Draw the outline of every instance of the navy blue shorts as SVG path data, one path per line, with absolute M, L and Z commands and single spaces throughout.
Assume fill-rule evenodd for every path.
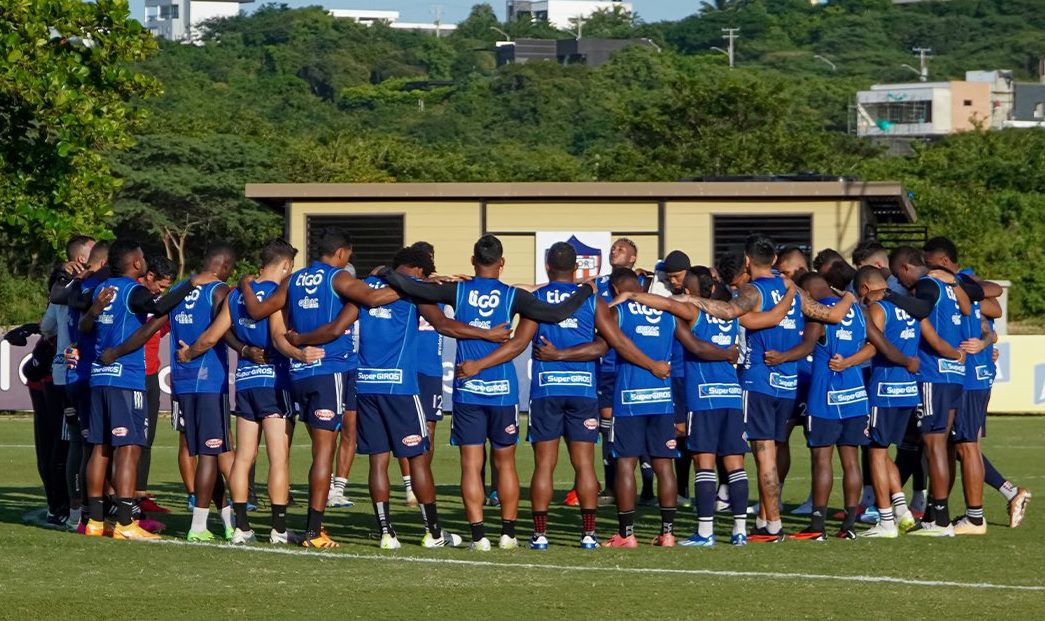
M 343 399 L 345 411 L 357 411 L 357 393 L 356 386 L 358 373 L 358 369 L 352 369 L 345 372 L 343 376 Z
M 66 390 L 68 402 L 76 411 L 81 433 L 86 440 L 90 426 L 91 408 L 91 389 L 87 380 L 66 385 Z
M 869 444 L 869 416 L 860 416 L 843 419 L 826 419 L 809 416 L 806 421 L 808 433 L 807 439 L 808 447 L 813 448 L 832 446 L 863 446 Z
M 258 388 L 236 391 L 234 414 L 247 421 L 258 422 L 268 418 L 290 418 L 293 414 L 289 391 L 281 390 L 272 387 L 267 388 Z
M 794 400 L 764 394 L 752 391 L 743 391 L 743 398 L 744 418 L 748 441 L 765 440 L 772 440 L 778 442 L 788 442 L 787 423 L 794 409 Z
M 742 409 L 717 408 L 717 409 L 689 412 L 687 418 L 687 446 L 690 451 L 696 453 L 710 453 L 720 456 L 745 454 L 748 450 L 748 445 Z
M 596 443 L 599 436 L 599 412 L 597 400 L 583 397 L 548 397 L 530 401 L 527 440 L 532 443 L 556 440 L 563 437 L 569 442 L 577 442 Z
M 429 449 L 429 441 L 425 416 L 419 396 L 413 395 L 359 394 L 358 399 L 357 421 L 358 453 L 372 455 L 391 452 L 396 458 L 412 458 L 423 454 Z
M 807 409 L 809 389 L 809 382 L 800 379 L 797 387 L 790 417 L 791 421 L 796 424 L 802 424 L 804 428 L 804 419 L 807 415 Z
M 300 409 L 299 413 L 302 421 L 313 428 L 329 431 L 337 431 L 341 430 L 346 404 L 345 391 L 347 373 L 336 373 L 336 374 L 313 376 L 295 380 L 292 384 L 292 398 Z M 353 397 L 353 406 L 355 406 L 355 397 Z
M 110 387 L 94 387 L 90 389 L 91 402 L 87 441 L 95 445 L 109 445 L 115 447 L 135 445 L 147 446 L 148 422 L 145 391 Z
M 870 417 L 870 432 L 871 446 L 885 448 L 894 445 L 898 446 L 902 444 L 910 422 L 915 415 L 916 407 L 882 407 L 872 406 Z
M 920 432 L 924 435 L 938 433 L 949 433 L 952 421 L 949 417 L 949 410 L 960 410 L 964 388 L 961 384 L 937 383 L 924 382 L 920 384 L 921 402 Z
M 443 381 L 441 377 L 436 377 L 418 374 L 419 397 L 425 414 L 426 421 L 433 422 L 438 422 L 443 420 Z
M 213 393 L 192 393 L 175 396 L 173 400 L 175 410 L 184 422 L 186 442 L 190 456 L 205 455 L 219 455 L 232 449 L 230 441 L 228 395 Z
M 676 424 L 686 423 L 688 412 L 686 394 L 686 381 L 685 377 L 678 377 L 672 376 L 671 381 L 675 421 Z
M 616 380 L 616 372 L 599 372 L 597 391 L 598 399 L 598 406 L 600 410 L 605 409 L 612 409 L 614 404 L 614 395 Z
M 951 433 L 951 441 L 957 443 L 974 442 L 981 438 L 984 432 L 988 405 L 990 397 L 990 389 L 964 390 L 962 401 L 956 415 Z
M 488 439 L 496 449 L 516 445 L 519 437 L 518 406 L 489 406 L 470 404 L 454 403 L 451 421 L 451 444 L 457 446 L 483 445 Z
M 650 458 L 675 458 L 680 456 L 677 445 L 677 436 L 673 414 L 613 417 L 610 438 L 614 457 L 635 458 L 646 456 Z

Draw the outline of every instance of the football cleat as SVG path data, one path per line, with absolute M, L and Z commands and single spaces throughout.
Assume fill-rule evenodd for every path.
M 190 530 L 187 535 L 186 540 L 190 542 L 198 542 L 207 543 L 215 541 L 215 535 L 208 530 L 199 531 L 199 532 Z
M 639 506 L 650 507 L 659 505 L 657 498 L 652 496 L 648 497 L 639 497 L 638 504 Z
M 596 536 L 592 535 L 584 535 L 580 540 L 579 546 L 581 549 L 590 550 L 596 549 L 600 547 L 599 542 Z
M 463 543 L 462 539 L 459 535 L 450 533 L 444 529 L 440 538 L 434 538 L 431 534 L 426 532 L 421 545 L 425 548 L 452 547 L 461 547 Z
M 317 535 L 311 538 L 304 538 L 301 545 L 306 548 L 323 549 L 329 549 L 341 547 L 340 545 L 329 537 L 325 530 L 321 530 Z
M 244 545 L 253 544 L 257 542 L 255 534 L 253 530 L 243 531 L 236 527 L 232 536 L 229 540 L 231 545 Z
M 726 513 L 730 512 L 731 508 L 730 503 L 728 499 L 723 499 L 720 497 L 716 497 L 715 506 L 715 513 Z
M 288 530 L 281 533 L 273 529 L 270 532 L 269 542 L 272 544 L 281 545 L 302 545 L 303 541 L 303 537 L 295 532 Z
M 942 527 L 933 522 L 921 522 L 916 526 L 906 534 L 913 536 L 928 537 L 954 537 L 954 527 L 950 525 Z
M 836 533 L 835 537 L 839 539 L 849 540 L 853 540 L 857 539 L 857 535 L 855 531 L 851 529 L 842 528 Z
M 575 488 L 568 491 L 564 500 L 564 505 L 574 507 L 579 505 L 579 499 Z
M 543 534 L 534 534 L 531 538 L 529 544 L 530 550 L 547 550 L 549 546 L 548 538 Z
M 1009 503 L 1007 508 L 1010 519 L 1010 528 L 1016 528 L 1021 524 L 1025 516 L 1027 505 L 1032 497 L 1032 495 L 1026 488 L 1017 488 L 1017 494 Z
M 880 521 L 881 517 L 877 507 L 873 506 L 869 506 L 858 518 L 861 523 L 874 524 L 878 523 Z
M 985 520 L 982 520 L 981 524 L 977 525 L 971 522 L 967 516 L 962 516 L 954 521 L 952 525 L 955 536 L 972 535 L 985 535 L 987 532 L 987 525 Z
M 698 533 L 694 533 L 693 535 L 679 542 L 679 545 L 687 547 L 714 547 L 716 542 L 714 534 L 709 537 L 701 537 Z
M 859 538 L 877 538 L 894 539 L 898 537 L 900 530 L 896 525 L 888 526 L 881 522 L 880 522 L 867 530 L 859 534 Z
M 230 541 L 234 535 L 236 529 L 232 526 L 224 526 L 224 537 L 226 541 Z
M 405 500 L 408 507 L 412 508 L 416 508 L 419 506 L 419 502 L 417 498 L 412 489 L 406 491 L 405 496 Z
M 678 495 L 677 498 L 677 507 L 682 508 L 693 508 L 693 501 L 691 497 Z
M 737 546 L 745 546 L 748 542 L 748 538 L 746 534 L 742 533 L 734 533 L 731 537 L 730 545 Z
M 194 493 L 190 493 L 187 497 L 186 505 L 187 507 L 187 511 L 191 513 L 195 506 L 196 498 Z
M 328 492 L 327 508 L 350 508 L 355 504 L 344 496 L 344 491 L 333 488 Z
M 126 526 L 118 525 L 114 528 L 112 535 L 113 539 L 128 540 L 156 540 L 160 539 L 159 535 L 151 533 L 141 528 L 135 520 Z
M 143 513 L 147 513 L 160 514 L 169 513 L 170 509 L 162 506 L 157 503 L 153 497 L 144 497 L 139 500 L 138 506 Z
M 497 490 L 493 490 L 487 498 L 485 502 L 486 506 L 496 507 L 500 506 L 500 502 Z
M 103 521 L 89 520 L 85 526 L 84 535 L 92 537 L 101 537 L 106 535 L 106 526 Z
M 469 545 L 469 550 L 473 551 L 482 552 L 487 552 L 491 550 L 491 544 L 488 538 L 484 537 L 478 540 L 473 540 Z
M 499 542 L 499 549 L 506 550 L 515 549 L 519 547 L 518 540 L 516 537 L 509 536 L 505 534 L 501 534 Z
M 909 511 L 897 520 L 898 529 L 905 533 L 906 533 L 917 526 L 917 523 L 915 517 L 912 512 Z
M 779 543 L 784 541 L 786 537 L 783 530 L 776 533 L 770 533 L 766 527 L 754 529 L 748 537 L 748 541 L 751 543 Z
M 141 518 L 135 521 L 137 521 L 140 527 L 149 532 L 156 534 L 160 533 L 165 529 L 166 525 L 159 521 L 147 518 Z
M 621 537 L 619 533 L 615 533 L 606 543 L 605 546 L 609 548 L 625 548 L 630 549 L 637 548 L 639 545 L 637 539 L 634 535 L 630 535 L 627 537 Z
M 654 538 L 652 545 L 659 547 L 675 547 L 677 543 L 676 537 L 671 533 L 663 533 Z
M 813 530 L 811 526 L 794 534 L 787 535 L 787 539 L 797 541 L 826 541 L 827 537 L 824 531 Z M 752 536 L 752 541 L 755 541 L 755 535 Z
M 383 533 L 380 542 L 380 549 L 385 550 L 396 550 L 402 547 L 400 542 L 394 534 L 388 533 Z
M 606 490 L 603 490 L 598 497 L 598 506 L 601 507 L 614 506 L 616 503 L 616 499 L 613 493 Z

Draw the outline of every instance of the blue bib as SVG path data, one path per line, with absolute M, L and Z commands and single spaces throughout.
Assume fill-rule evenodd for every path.
M 884 408 L 913 407 L 919 405 L 920 399 L 917 376 L 908 372 L 905 367 L 892 363 L 879 353 L 872 359 L 870 380 L 868 386 L 871 406 Z M 882 300 L 877 303 L 883 310 L 885 317 L 883 333 L 886 339 L 904 355 L 910 357 L 917 356 L 921 337 L 921 324 L 900 307 L 887 300 Z
M 952 346 L 958 348 L 963 337 L 963 317 L 953 289 L 942 281 L 926 276 L 922 280 L 927 279 L 937 284 L 940 292 L 928 319 L 940 337 Z M 920 366 L 919 373 L 923 382 L 965 384 L 965 365 L 957 361 L 941 357 L 924 340 L 920 345 L 919 352 Z
M 692 411 L 702 411 L 716 409 L 742 409 L 742 390 L 739 383 L 735 367 L 727 361 L 709 361 L 701 359 L 686 350 L 684 356 L 687 410 Z M 739 320 L 722 320 L 700 311 L 691 331 L 697 339 L 712 344 L 721 349 L 728 349 L 735 344 L 739 329 Z
M 865 416 L 869 413 L 868 397 L 860 367 L 851 367 L 839 372 L 832 371 L 827 364 L 836 354 L 846 358 L 855 354 L 866 344 L 866 327 L 864 315 L 855 304 L 839 324 L 826 324 L 824 328 L 825 334 L 816 345 L 813 354 L 812 373 L 807 408 L 810 416 L 829 419 L 843 419 Z M 819 300 L 822 305 L 833 306 L 840 300 L 836 296 Z
M 288 294 L 288 327 L 300 334 L 308 333 L 335 320 L 345 303 L 333 288 L 333 281 L 336 275 L 343 270 L 318 261 L 292 274 Z M 315 376 L 331 375 L 350 371 L 358 366 L 353 338 L 353 326 L 323 347 L 325 353 L 324 358 L 311 364 L 294 361 L 290 363 L 291 378 L 295 380 Z
M 530 396 L 531 400 L 550 397 L 578 397 L 595 399 L 597 382 L 595 361 L 583 362 L 547 362 L 534 359 L 532 363 Z M 540 323 L 533 342 L 534 347 L 542 344 L 542 336 L 558 349 L 563 349 L 590 343 L 595 336 L 595 311 L 596 299 L 594 296 L 585 301 L 575 313 L 558 324 Z M 578 290 L 575 283 L 551 282 L 533 293 L 539 299 L 550 304 L 558 304 Z
M 373 308 L 360 307 L 360 345 L 356 389 L 359 394 L 418 395 L 417 364 L 418 314 L 416 305 L 409 301 L 401 299 L 387 305 Z M 371 276 L 363 280 L 370 288 L 379 289 L 389 286 L 383 279 Z
M 439 334 L 431 324 L 422 317 L 419 317 L 419 331 L 417 339 L 418 373 L 428 377 L 443 377 L 443 335 Z M 438 304 L 439 310 L 443 312 L 446 304 Z
M 801 343 L 804 321 L 799 294 L 794 297 L 791 309 L 779 325 L 760 330 L 745 330 L 747 353 L 745 363 L 740 373 L 741 384 L 745 390 L 788 399 L 794 399 L 798 383 L 798 366 L 796 362 L 788 362 L 770 367 L 764 363 L 764 353 L 771 350 L 781 352 L 789 350 Z M 774 276 L 756 279 L 751 284 L 760 292 L 762 313 L 771 309 L 786 295 L 787 290 L 782 278 Z
M 469 281 L 458 283 L 455 310 L 455 320 L 477 327 L 487 329 L 512 320 L 511 310 L 514 302 L 515 289 L 495 279 L 477 277 Z M 518 406 L 518 382 L 513 362 L 509 361 L 485 370 L 473 377 L 463 380 L 455 379 L 453 397 L 454 403 L 497 406 Z M 466 360 L 479 360 L 500 346 L 489 341 L 468 339 L 457 341 L 456 360 L 458 364 Z
M 129 339 L 131 335 L 147 321 L 146 315 L 133 313 L 130 309 L 129 302 L 132 291 L 141 285 L 136 281 L 127 277 L 114 277 L 106 280 L 98 285 L 92 299 L 97 299 L 98 293 L 107 288 L 115 288 L 115 297 L 111 303 L 105 307 L 95 321 L 95 338 L 94 355 L 91 363 L 90 386 L 95 387 L 110 387 L 134 390 L 145 390 L 145 356 L 144 347 L 138 349 L 105 366 L 98 364 L 97 359 L 104 350 L 118 346 Z
M 237 390 L 246 390 L 258 388 L 266 388 L 289 389 L 289 360 L 277 352 L 272 343 L 268 318 L 257 321 L 250 317 L 240 289 L 234 289 L 229 293 L 228 304 L 233 332 L 239 340 L 246 344 L 265 350 L 269 364 L 257 364 L 245 357 L 240 357 L 237 362 L 235 381 Z M 255 282 L 250 285 L 258 301 L 262 301 L 278 288 L 277 282 Z
M 169 340 L 171 349 L 171 388 L 174 395 L 201 393 L 228 393 L 228 354 L 226 345 L 222 340 L 202 355 L 187 363 L 177 361 L 176 354 L 179 342 L 193 344 L 212 323 L 215 312 L 213 297 L 216 289 L 226 283 L 216 281 L 194 288 L 169 314 L 171 331 Z
M 617 373 L 614 397 L 613 416 L 632 416 L 670 414 L 674 412 L 671 378 L 661 380 L 648 371 L 622 359 L 617 360 Z M 670 361 L 674 341 L 675 319 L 673 315 L 633 302 L 628 302 L 617 307 L 619 325 L 623 333 L 644 353 L 655 361 Z

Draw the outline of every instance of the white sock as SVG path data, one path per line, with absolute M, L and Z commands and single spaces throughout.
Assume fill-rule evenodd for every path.
M 1018 493 L 1018 487 L 1014 485 L 1009 481 L 1006 480 L 1003 484 L 998 490 L 1004 497 L 1007 502 L 1011 502 L 1015 498 Z
M 894 511 L 892 507 L 883 508 L 879 507 L 880 523 L 883 527 L 892 529 L 896 527 L 895 520 Z
M 408 475 L 403 477 L 403 483 L 405 491 L 409 492 L 412 491 L 412 477 Z
M 343 494 L 347 484 L 347 479 L 340 477 L 335 477 L 333 483 L 332 488 L 337 491 L 341 492 Z
M 891 496 L 891 503 L 894 510 L 896 519 L 902 519 L 909 511 L 903 492 L 899 492 Z
M 767 522 L 767 529 L 770 534 L 776 534 L 781 532 L 782 528 L 782 523 L 780 519 Z
M 756 529 L 762 529 L 766 527 L 767 523 L 764 519 L 760 517 L 756 517 L 755 519 L 755 523 Z
M 190 529 L 193 532 L 202 532 L 207 530 L 207 522 L 210 510 L 209 507 L 205 508 L 193 507 L 192 521 Z
M 699 518 L 697 531 L 699 536 L 704 538 L 711 537 L 714 533 L 714 523 L 712 519 Z
M 729 489 L 728 484 L 719 484 L 717 492 L 717 500 L 728 501 L 729 499 Z
M 226 529 L 232 527 L 232 509 L 231 505 L 227 505 L 222 508 L 220 512 L 221 518 Z
M 745 515 L 744 517 L 734 517 L 734 521 L 733 534 L 746 534 L 746 530 L 747 528 L 746 524 L 747 520 Z

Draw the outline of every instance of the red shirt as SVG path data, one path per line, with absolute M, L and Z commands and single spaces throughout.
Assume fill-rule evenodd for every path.
M 153 375 L 159 373 L 160 368 L 159 349 L 162 338 L 170 332 L 169 324 L 164 326 L 144 345 L 146 360 L 146 375 Z

